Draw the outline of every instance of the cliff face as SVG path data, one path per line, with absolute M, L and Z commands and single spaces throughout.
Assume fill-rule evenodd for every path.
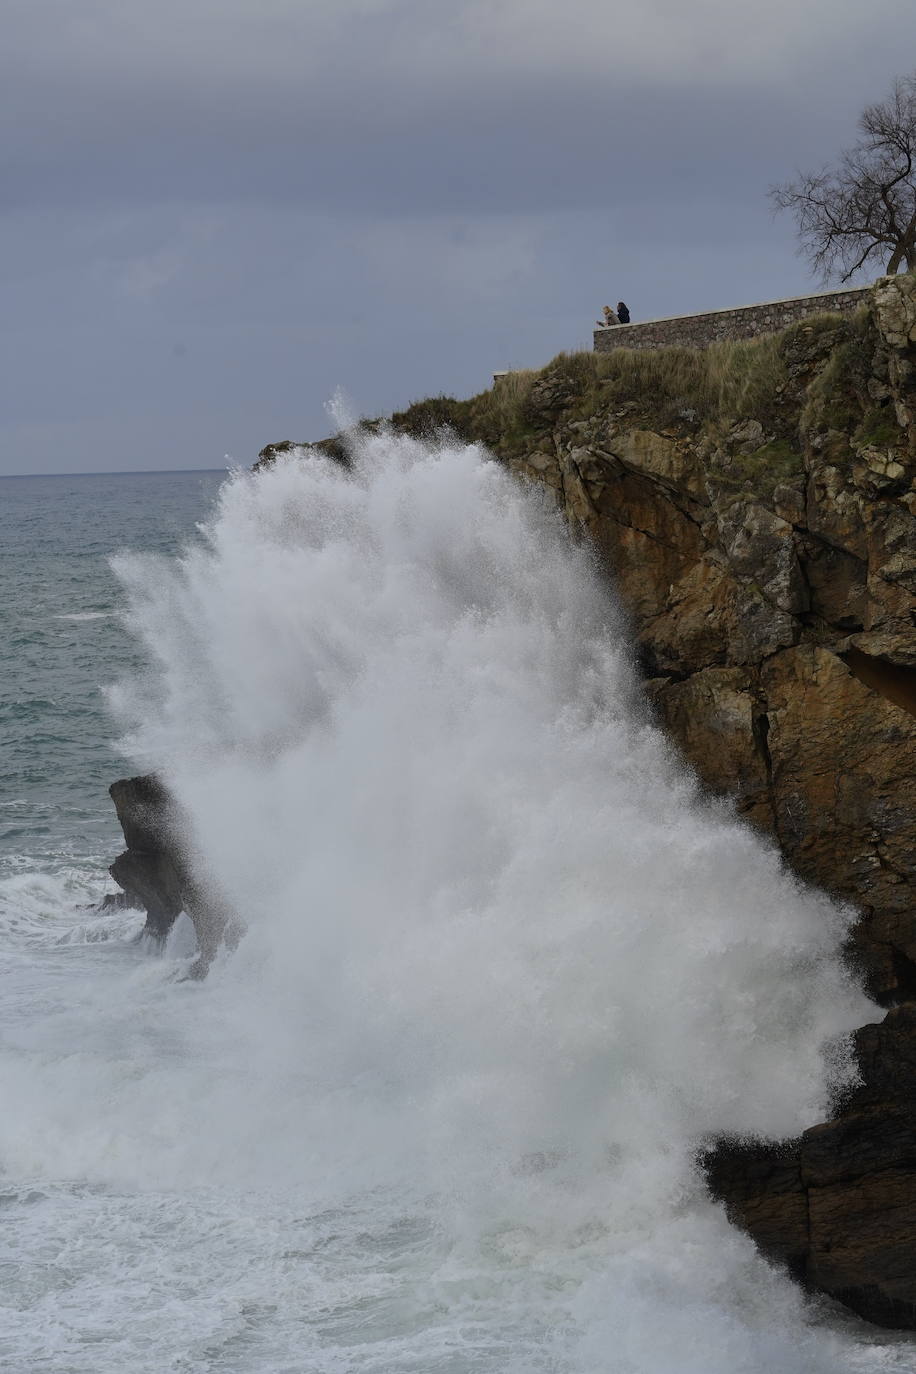
M 660 718 L 710 789 L 731 796 L 750 822 L 774 837 L 795 873 L 854 904 L 861 914 L 851 952 L 875 997 L 894 1009 L 881 1025 L 862 1028 L 856 1044 L 864 1081 L 833 1120 L 778 1149 L 722 1143 L 706 1161 L 713 1186 L 762 1246 L 810 1282 L 880 1323 L 916 1327 L 916 899 L 916 278 L 880 282 L 856 317 L 822 317 L 769 339 L 693 355 L 671 350 L 640 357 L 560 358 L 541 373 L 506 378 L 486 400 L 425 402 L 394 418 L 396 426 L 417 432 L 444 419 L 469 438 L 483 438 L 519 475 L 552 488 L 572 525 L 586 533 L 605 557 L 632 618 L 650 696 Z
M 573 527 L 592 540 L 611 569 L 632 621 L 650 697 L 661 720 L 711 790 L 731 796 L 748 821 L 774 838 L 795 872 L 854 905 L 860 914 L 851 952 L 876 999 L 895 1009 L 856 1038 L 863 1082 L 830 1121 L 777 1149 L 723 1142 L 706 1160 L 712 1186 L 768 1252 L 790 1263 L 796 1273 L 878 1322 L 916 1326 L 916 914 L 916 277 L 880 282 L 858 315 L 819 317 L 772 337 L 708 349 L 561 357 L 541 372 L 513 374 L 470 402 L 436 397 L 391 418 L 394 428 L 425 435 L 446 424 L 465 439 L 482 441 L 518 475 L 551 489 Z M 155 927 L 163 910 L 182 898 L 167 887 L 149 909 Z M 210 950 L 223 925 L 198 917 L 202 947 Z M 299 446 L 283 443 L 263 450 L 261 464 Z M 345 462 L 345 449 L 334 439 L 316 447 Z M 129 859 L 114 876 L 127 884 L 133 873 Z
M 651 697 L 661 718 L 710 789 L 733 795 L 741 812 L 776 838 L 796 873 L 855 903 L 863 912 L 855 943 L 872 991 L 885 1002 L 916 995 L 916 795 L 916 345 L 916 279 L 880 284 L 868 313 L 852 321 L 824 320 L 786 332 L 777 343 L 784 374 L 756 417 L 696 426 L 689 412 L 658 424 L 639 402 L 598 404 L 589 416 L 576 418 L 576 388 L 561 366 L 533 381 L 528 414 L 544 416 L 528 451 L 507 458 L 514 471 L 554 488 L 571 522 L 586 531 L 607 559 L 633 621 Z

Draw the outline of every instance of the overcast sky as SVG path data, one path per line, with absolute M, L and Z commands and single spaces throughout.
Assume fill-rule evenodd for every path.
M 588 346 L 600 306 L 625 298 L 635 319 L 723 307 L 817 289 L 795 249 L 791 222 L 772 218 L 765 189 L 800 167 L 820 165 L 854 137 L 856 114 L 916 65 L 916 7 L 911 0 L 432 0 L 5 0 L 0 67 L 0 399 L 0 473 L 196 468 L 249 463 L 269 440 L 317 438 L 330 431 L 324 404 L 339 386 L 363 415 L 381 414 L 430 393 L 471 394 L 487 385 L 494 368 L 541 365 L 560 350 Z

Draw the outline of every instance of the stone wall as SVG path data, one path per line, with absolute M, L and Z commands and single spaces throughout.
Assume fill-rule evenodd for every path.
M 868 299 L 870 287 L 821 292 L 814 295 L 692 315 L 671 317 L 594 330 L 594 351 L 608 352 L 617 348 L 644 349 L 672 346 L 703 348 L 716 341 L 746 338 L 780 331 L 801 320 L 818 314 L 854 311 Z

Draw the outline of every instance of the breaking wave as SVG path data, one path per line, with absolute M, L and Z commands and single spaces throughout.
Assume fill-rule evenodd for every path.
M 136 766 L 160 770 L 185 812 L 197 869 L 245 925 L 246 935 L 199 986 L 174 980 L 167 960 L 140 964 L 104 993 L 103 1028 L 130 1026 L 123 1054 L 63 1062 L 46 1047 L 38 1072 L 3 1084 L 17 1121 L 0 1126 L 5 1150 L 65 1183 L 157 1193 L 167 1247 L 193 1292 L 240 1291 L 229 1239 L 245 1253 L 250 1313 L 215 1322 L 213 1368 L 617 1374 L 836 1374 L 853 1357 L 708 1197 L 695 1162 L 701 1147 L 720 1134 L 784 1137 L 824 1117 L 833 1092 L 851 1079 L 848 1033 L 875 1014 L 839 957 L 850 914 L 791 879 L 775 850 L 704 795 L 646 714 L 625 621 L 600 573 L 539 494 L 519 485 L 479 448 L 379 434 L 354 441 L 351 467 L 315 456 L 230 480 L 201 544 L 175 560 L 122 557 L 117 565 L 151 669 L 111 692 Z

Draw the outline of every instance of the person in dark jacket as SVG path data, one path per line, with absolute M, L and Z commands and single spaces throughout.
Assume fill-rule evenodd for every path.
M 622 324 L 626 324 L 630 322 L 630 313 L 625 303 L 621 301 L 617 304 L 616 312 L 619 322 Z

